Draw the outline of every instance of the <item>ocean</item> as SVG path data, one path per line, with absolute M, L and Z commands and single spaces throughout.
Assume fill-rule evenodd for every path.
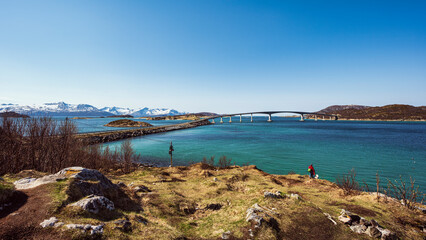
M 225 123 L 219 124 L 219 119 L 215 119 L 216 124 L 189 129 L 144 136 L 131 139 L 132 144 L 136 152 L 141 154 L 143 162 L 167 167 L 170 163 L 168 151 L 171 140 L 175 150 L 173 154 L 174 165 L 186 165 L 202 161 L 203 157 L 209 158 L 214 155 L 216 162 L 224 155 L 238 165 L 248 164 L 253 165 L 266 172 L 274 174 L 286 174 L 290 172 L 301 174 L 307 174 L 308 165 L 312 164 L 320 178 L 332 181 L 353 169 L 357 172 L 356 178 L 361 185 L 367 183 L 371 189 L 375 189 L 376 173 L 379 173 L 382 185 L 386 185 L 388 179 L 392 181 L 397 180 L 400 176 L 407 181 L 410 176 L 414 178 L 422 191 L 426 193 L 426 177 L 423 171 L 426 167 L 426 122 L 408 122 L 336 121 L 308 120 L 301 122 L 296 118 L 272 117 L 273 122 L 266 122 L 267 117 L 254 117 L 254 122 L 250 123 L 250 118 L 243 117 L 243 122 L 239 123 L 239 117 L 233 117 L 233 123 L 228 123 L 229 118 L 224 119 Z M 103 125 L 115 119 L 105 118 L 75 120 L 80 132 L 103 131 L 112 129 Z M 145 121 L 155 125 L 159 125 L 179 123 L 184 121 Z M 112 148 L 120 147 L 121 141 L 103 144 Z

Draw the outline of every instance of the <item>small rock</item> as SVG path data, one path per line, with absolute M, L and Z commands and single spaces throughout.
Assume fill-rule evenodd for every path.
M 102 225 L 92 226 L 91 225 L 91 229 L 90 233 L 91 235 L 98 234 L 103 234 L 103 225 L 101 224 Z
M 378 229 L 381 233 L 381 240 L 397 240 L 399 239 L 396 234 L 387 229 L 383 229 L 379 228 Z
M 68 229 L 79 229 L 84 230 L 84 225 L 78 224 L 67 224 L 64 226 Z
M 41 227 L 45 228 L 48 227 L 53 227 L 58 220 L 56 217 L 52 217 L 49 219 L 47 219 L 40 223 Z
M 130 232 L 132 230 L 131 226 L 131 222 L 127 219 L 120 219 L 122 220 L 118 220 L 114 222 L 116 225 L 115 229 L 118 229 L 124 232 Z
M 136 221 L 140 223 L 144 223 L 142 224 L 146 225 L 148 224 L 148 220 L 141 216 L 137 215 L 136 214 L 135 219 Z
M 419 210 L 423 212 L 421 213 L 426 213 L 426 208 L 418 207 L 419 206 L 414 206 L 414 208 Z
M 84 227 L 84 230 L 89 230 L 93 227 L 91 226 L 93 225 L 88 224 L 84 225 L 83 229 Z
M 382 234 L 381 233 L 376 227 L 370 226 L 369 226 L 365 232 L 368 236 L 375 238 L 380 238 Z
M 218 180 L 215 176 L 213 179 L 214 182 L 217 182 Z
M 221 238 L 224 239 L 230 239 L 231 235 L 231 233 L 232 232 L 228 231 L 223 233 L 222 234 Z
M 355 225 L 350 226 L 350 229 L 356 233 L 360 234 L 365 233 L 365 232 L 367 228 L 365 225 L 357 224 Z
M 151 190 L 147 187 L 143 185 L 139 185 L 141 186 L 137 186 L 134 188 L 133 189 L 134 192 L 151 192 Z
M 299 194 L 296 194 L 292 193 L 290 194 L 286 194 L 286 196 L 292 199 L 301 200 L 301 198 Z
M 379 226 L 378 222 L 373 219 L 371 221 L 371 225 L 374 227 L 378 227 Z
M 126 186 L 126 184 L 120 181 L 120 182 L 117 183 L 117 185 L 121 188 L 125 188 Z
M 360 224 L 366 226 L 367 227 L 372 225 L 370 221 L 366 220 L 365 218 L 361 218 L 359 222 Z
M 264 218 L 256 213 L 262 213 L 263 211 L 263 210 L 256 202 L 251 208 L 247 209 L 246 220 L 248 222 L 250 222 L 251 221 L 255 223 L 255 228 L 259 228 L 264 220 Z
M 114 204 L 114 203 L 107 198 L 102 196 L 89 195 L 88 197 L 81 200 L 75 203 L 69 205 L 72 206 L 76 206 L 81 208 L 85 210 L 86 211 L 97 214 L 99 211 L 103 210 L 107 210 L 111 211 L 115 209 Z
M 56 224 L 52 227 L 59 228 L 57 227 L 61 227 L 65 224 L 62 222 L 59 222 L 55 223 Z
M 270 191 L 265 191 L 264 193 L 264 197 L 267 198 L 282 198 L 281 192 L 279 191 L 275 192 L 277 193 L 268 192 Z
M 351 224 L 351 220 L 349 216 L 345 215 L 340 215 L 338 218 L 338 220 L 344 223 L 345 224 L 349 224 L 349 225 Z

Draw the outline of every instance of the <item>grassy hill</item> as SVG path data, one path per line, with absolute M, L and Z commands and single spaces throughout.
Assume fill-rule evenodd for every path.
M 336 105 L 328 107 L 322 110 L 318 111 L 318 113 L 335 114 L 339 116 L 339 119 L 370 120 L 390 120 L 413 121 L 422 121 L 426 120 L 426 107 L 424 106 L 417 107 L 409 105 L 393 104 L 395 105 L 389 105 L 378 107 L 373 107 L 357 105 Z

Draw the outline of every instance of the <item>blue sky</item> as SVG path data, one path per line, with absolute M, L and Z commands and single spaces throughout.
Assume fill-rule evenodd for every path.
M 318 110 L 329 105 L 345 104 L 383 105 L 397 103 L 416 105 L 426 105 L 426 1 L 247 1 L 198 1 L 42 1 L 17 1 L 0 1 L 0 103 L 37 104 L 47 102 L 87 103 L 99 107 L 107 106 L 138 107 L 170 107 L 185 111 L 235 112 L 265 110 Z

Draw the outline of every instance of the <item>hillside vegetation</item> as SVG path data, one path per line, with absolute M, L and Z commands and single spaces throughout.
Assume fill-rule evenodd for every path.
M 178 167 L 162 168 L 144 167 L 128 174 L 110 172 L 106 175 L 119 189 L 104 193 L 116 206 L 115 210 L 97 214 L 89 214 L 68 205 L 77 200 L 76 195 L 81 196 L 81 184 L 72 180 L 63 180 L 51 183 L 46 187 L 40 186 L 33 189 L 41 196 L 50 196 L 49 215 L 43 215 L 43 219 L 36 219 L 37 224 L 52 216 L 56 217 L 62 224 L 89 224 L 93 226 L 103 226 L 103 239 L 328 239 L 374 239 L 365 234 L 356 234 L 345 224 L 338 220 L 342 208 L 363 217 L 368 221 L 376 220 L 380 226 L 394 232 L 400 239 L 425 239 L 424 227 L 426 216 L 418 210 L 407 209 L 397 201 L 383 198 L 377 200 L 376 195 L 363 192 L 354 192 L 349 195 L 341 188 L 328 180 L 310 179 L 306 176 L 294 174 L 284 175 L 273 175 L 265 173 L 254 166 L 218 168 L 201 163 L 187 167 Z M 53 234 L 59 239 L 77 239 L 94 238 L 86 230 L 68 230 L 64 227 L 43 228 L 36 226 L 32 232 L 26 232 L 28 239 L 42 235 Z M 14 224 L 14 218 L 18 218 L 20 213 L 0 220 L 0 239 L 3 227 L 3 237 L 14 232 L 22 232 L 22 224 Z M 32 175 L 12 174 L 4 176 L 6 182 L 12 182 Z M 88 186 L 96 187 L 100 183 L 89 181 Z M 27 204 L 36 204 L 31 196 Z M 29 222 L 32 217 L 30 213 L 26 218 Z M 12 223 L 15 228 L 4 225 Z M 267 192 L 274 194 L 268 196 Z
M 424 106 L 417 107 L 409 105 L 393 104 L 395 105 L 388 105 L 380 107 L 373 107 L 357 105 L 336 105 L 328 107 L 322 110 L 318 111 L 318 113 L 329 114 L 334 114 L 338 115 L 339 119 L 348 120 L 352 119 L 355 120 L 390 120 L 413 121 L 422 121 L 426 120 L 426 107 Z

